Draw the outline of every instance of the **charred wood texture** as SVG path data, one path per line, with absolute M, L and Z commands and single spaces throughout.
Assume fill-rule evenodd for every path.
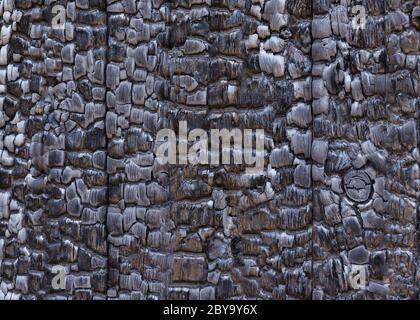
M 367 0 L 363 1 L 311 0 L 221 1 L 185 0 L 0 0 L 0 299 L 420 299 L 419 223 L 420 211 L 420 1 Z M 187 121 L 189 129 L 240 128 L 265 130 L 265 169 L 261 175 L 247 174 L 243 165 L 162 165 L 156 158 L 156 135 L 161 128 L 179 130 L 179 121 Z M 53 288 L 54 267 L 61 266 L 66 271 L 65 288 Z M 351 277 L 355 266 L 366 274 L 366 287 L 355 287 Z M 352 7 L 362 5 L 367 16 L 360 20 Z M 57 21 L 57 5 L 64 21 Z

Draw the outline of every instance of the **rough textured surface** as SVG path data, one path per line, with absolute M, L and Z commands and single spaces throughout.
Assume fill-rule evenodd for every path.
M 0 299 L 408 299 L 420 299 L 419 223 L 420 201 L 420 54 L 420 2 L 416 0 L 260 0 L 187 0 L 177 1 L 145 0 L 0 0 Z M 178 132 L 180 120 L 188 121 L 189 129 L 236 128 L 265 129 L 265 170 L 263 175 L 247 175 L 242 165 L 160 165 L 156 159 L 156 133 L 168 127 Z M 349 278 L 352 266 L 363 266 L 367 275 L 367 288 L 354 289 Z M 361 4 L 366 8 L 367 18 L 364 30 L 352 28 L 352 6 Z M 68 274 L 64 291 L 52 288 L 53 266 L 64 265 Z M 65 29 L 53 27 L 55 4 L 65 7 Z

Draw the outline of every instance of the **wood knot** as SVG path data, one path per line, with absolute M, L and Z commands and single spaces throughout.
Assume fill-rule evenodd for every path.
M 344 178 L 344 188 L 348 197 L 352 200 L 359 203 L 366 202 L 370 197 L 372 193 L 372 180 L 366 172 L 359 170 L 354 171 L 349 171 Z

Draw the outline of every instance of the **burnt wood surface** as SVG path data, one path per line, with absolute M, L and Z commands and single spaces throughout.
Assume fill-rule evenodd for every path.
M 420 193 L 420 54 L 420 0 L 101 0 L 0 0 L 0 299 L 420 299 L 419 231 Z M 179 131 L 179 121 L 187 121 L 189 128 L 265 129 L 265 167 L 263 175 L 246 175 L 244 165 L 160 165 L 156 158 L 156 133 L 164 127 Z M 354 288 L 349 278 L 355 265 L 364 270 L 367 276 L 366 288 Z M 65 289 L 53 289 L 54 266 L 63 266 L 67 273 Z M 353 26 L 356 5 L 364 6 L 367 16 L 363 27 Z M 63 29 L 54 25 L 57 5 L 65 8 Z

